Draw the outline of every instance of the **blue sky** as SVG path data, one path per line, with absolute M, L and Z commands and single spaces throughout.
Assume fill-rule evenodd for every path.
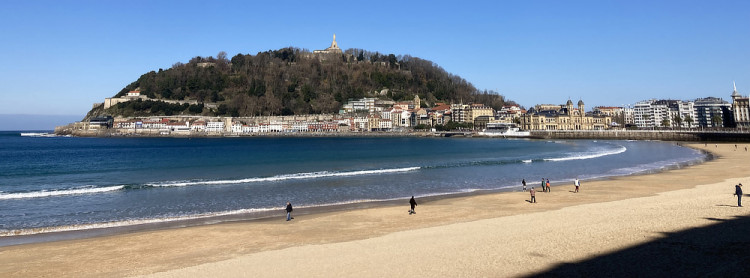
M 599 105 L 618 106 L 652 98 L 691 99 L 713 95 L 729 100 L 734 80 L 742 95 L 750 94 L 750 1 L 366 1 L 261 1 L 75 1 L 27 1 L 5 0 L 0 3 L 0 58 L 0 114 L 84 115 L 93 104 L 113 95 L 142 74 L 199 56 L 214 56 L 222 50 L 231 56 L 292 46 L 313 50 L 328 47 L 334 32 L 341 49 L 358 48 L 400 55 L 406 54 L 433 61 L 447 71 L 465 78 L 479 89 L 495 90 L 527 107 L 540 103 L 563 103 L 568 99 L 583 99 L 588 108 Z

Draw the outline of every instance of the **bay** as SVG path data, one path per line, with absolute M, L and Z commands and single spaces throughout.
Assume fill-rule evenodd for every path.
M 577 177 L 583 181 L 608 177 L 654 172 L 701 162 L 709 158 L 706 154 L 671 143 L 651 141 L 544 140 L 481 138 L 354 137 L 171 138 L 129 138 L 21 137 L 18 132 L 0 132 L 0 236 L 9 236 L 111 227 L 231 215 L 249 215 L 280 211 L 288 200 L 298 208 L 333 208 L 340 205 L 395 200 L 411 197 L 442 196 L 489 190 L 509 191 L 521 189 L 521 180 L 525 179 L 531 188 L 547 177 L 554 184 L 567 184 Z

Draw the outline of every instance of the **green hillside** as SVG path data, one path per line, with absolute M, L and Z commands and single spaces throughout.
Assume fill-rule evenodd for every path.
M 104 111 L 95 111 L 91 114 L 120 116 L 177 115 L 249 116 L 336 113 L 347 99 L 369 97 L 399 101 L 413 99 L 416 93 L 428 106 L 438 102 L 482 103 L 497 109 L 508 103 L 501 95 L 491 92 L 477 90 L 473 85 L 460 77 L 449 73 L 431 61 L 409 56 L 388 55 L 356 49 L 349 49 L 340 54 L 314 54 L 308 51 L 290 47 L 272 51 L 260 52 L 255 55 L 238 54 L 230 59 L 222 52 L 215 57 L 195 57 L 187 63 L 177 63 L 169 69 L 148 72 L 121 90 L 115 97 L 122 97 L 132 90 L 140 90 L 141 94 L 153 99 L 178 100 L 197 100 L 199 105 L 176 104 L 148 101 L 134 101 L 118 104 Z

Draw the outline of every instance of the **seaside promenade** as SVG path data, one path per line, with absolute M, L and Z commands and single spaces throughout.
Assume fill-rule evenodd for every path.
M 750 184 L 750 153 L 731 144 L 701 144 L 685 144 L 714 153 L 716 159 L 698 165 L 647 175 L 629 176 L 597 181 L 582 181 L 580 193 L 573 193 L 573 184 L 555 185 L 551 193 L 537 192 L 537 204 L 529 203 L 528 192 L 515 192 L 472 195 L 454 198 L 418 200 L 417 214 L 408 215 L 408 202 L 373 208 L 313 214 L 297 214 L 294 221 L 286 222 L 280 212 L 278 219 L 236 222 L 185 228 L 139 232 L 95 238 L 4 247 L 0 248 L 0 277 L 303 277 L 513 277 L 550 276 L 679 277 L 746 277 L 750 272 L 750 208 L 737 206 L 737 199 L 732 194 L 736 183 Z

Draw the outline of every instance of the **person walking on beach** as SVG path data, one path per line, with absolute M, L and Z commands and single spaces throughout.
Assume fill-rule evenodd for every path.
M 545 184 L 545 180 L 543 177 L 541 183 L 541 187 L 543 190 L 543 192 L 546 192 L 545 186 L 546 182 Z
M 532 187 L 529 192 L 530 192 L 530 194 L 531 198 L 530 203 L 536 203 L 535 195 L 535 191 L 534 187 Z
M 410 215 L 416 213 L 415 210 L 416 205 L 417 207 L 417 202 L 415 201 L 414 196 L 412 196 L 409 202 L 411 208 L 409 212 Z
M 738 207 L 742 207 L 741 202 L 741 198 L 743 193 L 742 190 L 742 184 L 740 183 L 737 185 L 735 185 L 735 194 L 733 195 L 736 195 L 738 199 Z
M 550 183 L 548 179 L 546 181 L 546 192 L 549 192 L 547 193 L 551 192 Z
M 291 218 L 291 213 L 293 210 L 292 204 L 289 202 L 287 202 L 286 207 L 287 216 L 286 221 L 289 221 L 294 218 L 292 216 Z
M 528 191 L 527 190 L 526 183 L 525 179 L 522 179 L 523 191 L 524 192 Z
M 579 192 L 579 188 L 580 184 L 579 180 L 577 178 L 574 180 L 575 190 L 574 192 L 577 193 Z

